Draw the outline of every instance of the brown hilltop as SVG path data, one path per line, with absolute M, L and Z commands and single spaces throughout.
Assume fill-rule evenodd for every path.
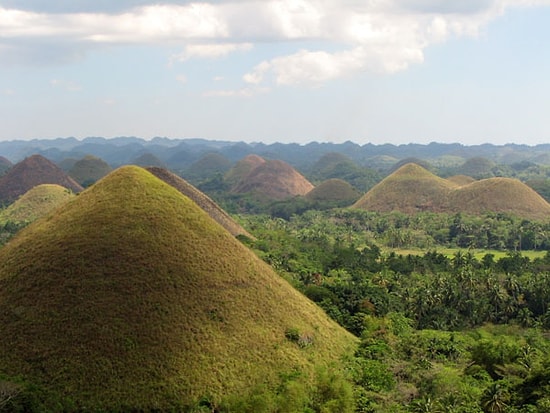
M 234 236 L 240 235 L 244 235 L 250 238 L 255 238 L 246 231 L 243 227 L 233 220 L 233 218 L 210 198 L 205 194 L 186 181 L 186 180 L 163 168 L 157 167 L 148 167 L 146 169 L 158 178 L 170 185 L 192 200 L 205 211 L 216 221 Z
M 466 183 L 466 178 L 447 180 L 440 178 L 416 164 L 407 164 L 402 167 L 379 183 L 353 205 L 353 207 L 381 212 L 398 211 L 410 214 L 422 211 L 477 214 L 482 214 L 488 212 L 503 212 L 531 219 L 546 219 L 550 217 L 550 205 L 540 195 L 517 179 L 505 178 L 492 178 Z
M 490 178 L 476 181 L 452 191 L 449 196 L 449 209 L 455 212 L 463 212 L 471 214 L 476 214 L 488 212 L 499 212 L 508 213 L 526 218 L 535 219 L 546 219 L 550 218 L 550 204 L 545 200 L 535 191 L 523 183 L 516 179 L 498 177 L 500 178 Z
M 314 187 L 306 178 L 285 162 L 280 160 L 268 160 L 252 169 L 232 190 L 234 193 L 252 193 L 259 196 L 275 200 L 281 200 L 300 195 L 304 195 L 311 191 Z
M 225 175 L 224 180 L 232 186 L 237 184 L 240 180 L 247 176 L 254 168 L 266 162 L 266 160 L 261 157 L 257 155 L 251 154 L 242 159 L 235 164 Z
M 0 203 L 10 203 L 34 187 L 41 184 L 56 184 L 62 186 L 75 192 L 79 192 L 84 189 L 56 165 L 41 155 L 33 155 L 23 160 L 12 167 L 4 176 L 0 177 Z
M 413 162 L 402 166 L 375 186 L 356 202 L 353 207 L 381 212 L 400 211 L 406 213 L 414 213 L 424 211 L 442 212 L 446 209 L 445 205 L 447 195 L 455 185 L 447 180 L 440 178 Z

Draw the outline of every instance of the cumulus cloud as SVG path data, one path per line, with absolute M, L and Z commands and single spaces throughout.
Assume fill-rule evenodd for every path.
M 250 52 L 258 44 L 276 43 L 285 45 L 282 55 L 263 57 L 242 77 L 248 85 L 270 84 L 289 85 L 305 84 L 314 85 L 360 72 L 393 73 L 422 62 L 426 47 L 455 37 L 479 35 L 490 22 L 512 7 L 550 5 L 550 0 L 275 0 L 170 1 L 158 4 L 145 0 L 96 1 L 70 0 L 47 2 L 36 0 L 4 1 L 0 9 L 0 56 L 4 61 L 17 55 L 13 50 L 33 51 L 30 44 L 50 45 L 49 49 L 66 48 L 67 53 L 108 45 L 144 44 L 183 47 L 183 52 L 171 56 L 171 62 L 224 57 L 239 52 Z

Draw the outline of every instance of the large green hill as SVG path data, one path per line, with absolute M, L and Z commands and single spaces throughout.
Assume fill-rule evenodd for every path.
M 353 337 L 328 318 L 324 312 L 294 289 L 187 197 L 142 168 L 128 165 L 113 172 L 50 215 L 34 222 L 0 250 L 0 380 L 4 383 L 19 383 L 49 410 L 142 411 L 179 409 L 204 396 L 219 398 L 230 395 L 243 395 L 256 385 L 274 385 L 288 375 L 307 377 L 319 366 L 335 362 L 355 344 Z
M 76 195 L 71 191 L 59 185 L 53 184 L 43 184 L 35 187 L 28 191 L 12 204 L 5 209 L 0 211 L 0 225 L 9 221 L 14 223 L 21 224 L 28 223 L 49 213 L 49 212 L 63 204 Z

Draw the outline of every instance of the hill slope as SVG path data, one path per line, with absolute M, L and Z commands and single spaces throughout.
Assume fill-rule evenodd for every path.
M 305 195 L 306 198 L 311 200 L 330 201 L 356 201 L 360 196 L 359 192 L 354 189 L 351 184 L 341 179 L 333 178 L 325 181 L 318 185 Z
M 276 200 L 281 200 L 293 197 L 299 195 L 306 195 L 314 186 L 302 175 L 284 161 L 276 160 L 268 160 L 252 169 L 232 190 L 234 193 L 252 193 L 258 196 Z
M 199 397 L 246 393 L 253 384 L 278 382 L 279 376 L 297 370 L 310 374 L 316 365 L 337 360 L 355 341 L 316 306 L 295 290 L 188 198 L 143 169 L 130 165 L 116 170 L 51 215 L 28 226 L 0 251 L 0 376 L 21 378 L 32 383 L 43 397 L 71 401 L 69 410 L 141 411 L 178 409 Z M 290 327 L 311 336 L 312 345 L 302 348 L 284 336 Z
M 470 214 L 482 214 L 488 212 L 503 212 L 530 219 L 550 219 L 550 205 L 540 195 L 517 179 L 505 178 L 492 178 L 467 183 L 468 179 L 464 177 L 456 177 L 446 180 L 438 177 L 419 166 L 414 164 L 407 164 L 382 181 L 355 203 L 353 207 L 382 212 L 397 211 L 408 213 L 414 213 L 422 211 L 443 212 L 451 213 L 462 212 Z
M 488 212 L 499 212 L 508 213 L 526 218 L 535 219 L 546 219 L 550 218 L 550 204 L 536 192 L 525 184 L 516 179 L 506 178 L 490 178 L 485 180 L 476 181 L 452 191 L 449 197 L 449 210 L 456 212 L 463 212 L 473 214 L 478 214 Z
M 417 164 L 410 163 L 403 166 L 380 182 L 356 202 L 353 207 L 383 212 L 388 212 L 396 210 L 406 213 L 414 213 L 427 210 L 437 212 L 442 212 L 446 210 L 446 198 L 451 189 L 455 187 L 454 183 L 438 177 Z
M 75 162 L 69 171 L 69 176 L 71 177 L 82 186 L 88 186 L 105 176 L 113 170 L 104 160 L 94 156 L 88 155 L 83 158 Z
M 10 162 L 7 158 L 0 156 L 0 176 L 4 174 L 12 165 L 11 160 Z
M 257 155 L 248 155 L 244 158 L 240 160 L 228 171 L 226 173 L 224 177 L 224 181 L 228 183 L 231 187 L 232 186 L 236 185 L 239 181 L 245 177 L 256 167 L 266 162 L 266 160 L 261 157 Z
M 54 209 L 60 206 L 75 196 L 72 192 L 61 186 L 53 184 L 42 184 L 33 188 L 23 195 L 6 209 L 0 211 L 0 224 L 10 221 L 16 223 L 26 223 L 31 222 L 47 214 Z
M 148 167 L 147 170 L 154 175 L 168 184 L 175 188 L 183 194 L 191 199 L 205 211 L 216 221 L 226 229 L 230 233 L 234 236 L 240 235 L 244 235 L 250 238 L 255 238 L 250 234 L 210 198 L 202 192 L 183 179 L 171 172 L 165 169 L 156 167 Z
M 62 186 L 75 192 L 80 192 L 83 188 L 60 169 L 57 165 L 40 155 L 33 155 L 23 160 L 12 167 L 4 176 L 0 177 L 0 203 L 10 203 L 34 187 L 41 184 L 56 184 Z

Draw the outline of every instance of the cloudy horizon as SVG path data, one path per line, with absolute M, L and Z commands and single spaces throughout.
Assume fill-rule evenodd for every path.
M 158 3 L 145 0 L 101 1 L 71 0 L 48 2 L 33 0 L 0 0 L 0 140 L 41 138 L 103 136 L 171 137 L 273 142 L 352 141 L 359 143 L 457 142 L 465 144 L 511 142 L 533 144 L 550 142 L 550 123 L 545 120 L 550 107 L 548 73 L 550 56 L 544 44 L 550 31 L 550 0 L 367 0 L 170 1 Z

